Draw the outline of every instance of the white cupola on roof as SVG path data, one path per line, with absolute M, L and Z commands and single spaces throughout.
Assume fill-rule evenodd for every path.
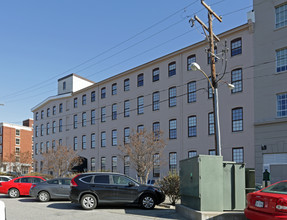
M 94 84 L 94 82 L 84 78 L 78 75 L 74 74 L 70 74 L 58 80 L 58 95 L 74 92 L 78 91 Z

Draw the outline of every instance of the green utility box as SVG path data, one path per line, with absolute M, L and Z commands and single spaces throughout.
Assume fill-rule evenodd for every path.
M 222 156 L 204 155 L 198 155 L 198 156 L 180 161 L 180 179 L 181 201 L 182 204 L 193 209 L 201 211 L 217 211 L 221 212 L 224 210 L 243 210 L 245 206 L 245 168 L 244 164 L 237 164 L 233 162 L 224 162 Z

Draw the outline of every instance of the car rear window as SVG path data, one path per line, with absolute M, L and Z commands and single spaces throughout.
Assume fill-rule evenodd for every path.
M 60 184 L 65 185 L 70 185 L 71 180 L 67 179 L 62 179 L 61 181 L 60 179 Z
M 265 189 L 262 190 L 262 192 L 272 193 L 283 194 L 287 194 L 287 182 L 280 182 L 276 184 L 270 186 Z
M 33 178 L 33 183 L 37 183 L 42 182 L 45 181 L 40 178 Z
M 86 176 L 88 177 L 84 177 L 80 179 L 80 180 L 84 182 L 89 183 L 91 182 L 93 176 Z
M 109 184 L 109 176 L 107 175 L 96 175 L 94 178 L 94 183 L 101 184 Z

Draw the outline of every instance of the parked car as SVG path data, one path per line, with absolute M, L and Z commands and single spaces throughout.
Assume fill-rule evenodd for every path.
M 74 203 L 80 203 L 83 209 L 90 210 L 96 208 L 98 204 L 103 204 L 107 203 L 112 204 L 137 204 L 146 209 L 153 209 L 155 205 L 162 203 L 165 199 L 165 196 L 162 191 L 158 188 L 153 186 L 143 185 L 137 182 L 131 178 L 122 174 L 112 173 L 87 173 L 78 175 L 72 179 L 71 183 L 70 200 Z
M 22 176 L 13 179 L 7 182 L 1 182 L 0 185 L 0 193 L 3 194 L 7 194 L 12 198 L 16 198 L 23 195 L 29 195 L 29 191 L 31 187 L 32 183 L 37 183 L 45 181 L 45 180 L 43 177 L 39 176 Z
M 0 182 L 5 182 L 9 181 L 13 179 L 11 176 L 0 176 Z
M 266 220 L 283 219 L 287 219 L 287 180 L 283 181 L 280 181 L 265 188 L 258 191 L 247 194 L 247 206 L 245 210 L 245 216 L 249 219 L 255 220 L 259 220 L 263 219 Z
M 55 178 L 57 179 L 53 179 L 42 182 L 36 184 L 32 184 L 29 195 L 32 197 L 36 197 L 39 201 L 43 202 L 47 202 L 51 199 L 69 199 L 70 187 L 71 178 Z

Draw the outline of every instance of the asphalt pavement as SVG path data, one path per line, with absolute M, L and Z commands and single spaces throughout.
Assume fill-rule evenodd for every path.
M 119 207 L 111 206 L 100 206 L 95 209 L 90 211 L 84 210 L 77 204 L 73 204 L 69 201 L 50 201 L 45 203 L 39 202 L 35 199 L 30 197 L 22 197 L 14 199 L 10 198 L 6 195 L 0 194 L 0 200 L 4 202 L 6 206 L 6 212 L 7 220 L 49 220 L 55 220 L 59 219 L 64 220 L 70 220 L 83 219 L 88 220 L 92 219 L 103 220 L 116 220 L 120 219 L 129 220 L 157 219 L 174 219 L 183 220 L 184 218 L 179 215 L 175 210 L 174 207 L 167 207 L 157 206 L 152 210 L 144 210 L 140 208 L 132 206 L 123 206 Z

